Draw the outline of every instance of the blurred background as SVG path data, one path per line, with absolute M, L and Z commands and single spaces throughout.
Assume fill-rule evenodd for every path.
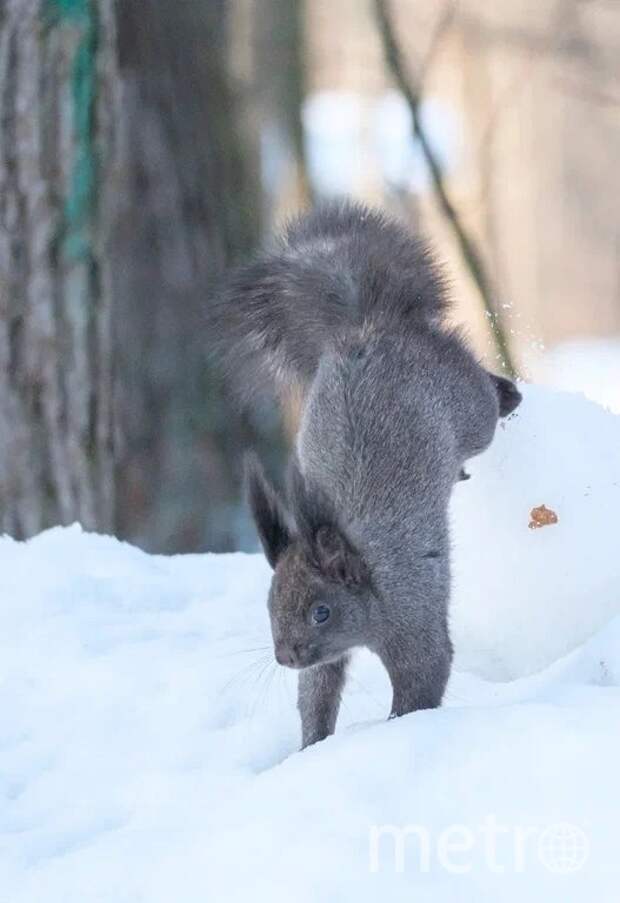
M 0 530 L 22 539 L 48 526 L 78 520 L 87 528 L 110 532 L 157 553 L 251 548 L 254 536 L 239 496 L 241 449 L 254 444 L 276 474 L 285 455 L 287 426 L 269 406 L 240 415 L 207 360 L 204 310 L 226 268 L 245 259 L 280 222 L 315 201 L 345 194 L 380 205 L 426 233 L 449 270 L 457 320 L 465 325 L 476 350 L 492 369 L 583 393 L 620 413 L 620 218 L 617 211 L 620 150 L 620 0 L 216 0 L 0 0 Z

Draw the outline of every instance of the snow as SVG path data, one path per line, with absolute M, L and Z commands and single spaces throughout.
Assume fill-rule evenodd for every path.
M 536 381 L 564 391 L 581 393 L 616 413 L 620 414 L 620 336 L 606 338 L 587 339 L 582 337 L 561 343 L 547 349 L 544 354 L 531 362 L 532 368 L 536 375 Z
M 265 605 L 270 570 L 259 555 L 153 557 L 109 537 L 85 534 L 77 527 L 50 530 L 26 544 L 0 540 L 0 903 L 204 903 L 208 901 L 420 901 L 472 903 L 616 901 L 620 870 L 617 853 L 618 765 L 620 758 L 620 603 L 616 516 L 620 508 L 620 418 L 579 397 L 526 386 L 524 403 L 455 492 L 453 633 L 458 663 L 443 708 L 386 722 L 390 688 L 378 661 L 368 653 L 358 653 L 335 736 L 300 754 L 294 674 L 273 664 Z M 529 510 L 543 502 L 558 513 L 558 525 L 528 530 Z
M 618 553 L 618 520 L 620 516 L 620 419 L 582 397 L 528 386 L 520 413 L 499 428 L 490 451 L 467 465 L 473 479 L 456 486 L 453 509 L 456 535 L 453 634 L 459 651 L 459 666 L 492 679 L 509 679 L 540 669 L 575 647 L 583 638 L 602 628 L 620 608 L 620 557 Z M 531 508 L 544 504 L 556 512 L 559 524 L 537 530 L 527 530 Z
M 304 103 L 302 111 L 306 154 L 311 181 L 320 196 L 367 195 L 375 174 L 388 190 L 397 189 L 421 193 L 428 189 L 430 182 L 428 166 L 414 134 L 409 106 L 400 91 L 388 91 L 371 98 L 352 91 L 324 90 L 312 92 Z M 456 110 L 437 96 L 422 100 L 420 114 L 425 130 L 438 158 L 444 173 L 452 173 L 463 154 L 461 138 L 462 132 Z

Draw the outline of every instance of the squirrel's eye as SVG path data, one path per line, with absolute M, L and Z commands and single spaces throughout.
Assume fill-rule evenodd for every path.
M 312 619 L 315 624 L 321 624 L 325 622 L 329 619 L 331 613 L 329 607 L 325 605 L 319 605 L 313 610 L 312 615 Z

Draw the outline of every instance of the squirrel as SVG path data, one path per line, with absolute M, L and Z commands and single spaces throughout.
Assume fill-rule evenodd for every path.
M 448 506 L 454 483 L 467 478 L 464 463 L 490 446 L 498 420 L 514 411 L 522 397 L 512 381 L 484 370 L 468 348 L 461 332 L 447 325 L 448 295 L 442 271 L 424 241 L 394 219 L 358 203 L 344 201 L 324 204 L 292 221 L 274 246 L 234 272 L 212 307 L 210 321 L 216 354 L 247 400 L 266 388 L 284 396 L 293 390 L 301 400 L 301 422 L 289 463 L 286 493 L 278 492 L 268 480 L 256 455 L 250 452 L 245 466 L 247 494 L 261 543 L 273 573 L 268 602 L 275 656 L 279 664 L 298 670 L 298 698 L 303 748 L 333 734 L 352 649 L 365 646 L 381 658 L 394 688 L 390 718 L 441 705 L 454 654 L 449 633 L 450 561 Z

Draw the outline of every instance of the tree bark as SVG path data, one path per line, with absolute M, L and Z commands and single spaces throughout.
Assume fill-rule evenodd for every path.
M 113 0 L 5 0 L 0 16 L 0 529 L 22 539 L 52 524 L 80 521 L 86 529 L 110 530 L 114 519 L 113 454 L 111 299 L 105 249 L 107 238 L 107 196 L 110 188 L 116 76 Z
M 260 431 L 270 432 L 270 427 L 241 418 L 209 364 L 205 313 L 210 293 L 225 269 L 254 250 L 258 241 L 261 203 L 257 141 L 241 114 L 237 87 L 229 67 L 229 1 L 125 0 L 119 8 L 119 39 L 123 92 L 124 183 L 114 251 L 118 349 L 120 357 L 119 406 L 124 444 L 119 460 L 119 535 L 151 551 L 169 552 L 234 549 L 251 537 L 239 498 L 241 447 L 257 442 Z

